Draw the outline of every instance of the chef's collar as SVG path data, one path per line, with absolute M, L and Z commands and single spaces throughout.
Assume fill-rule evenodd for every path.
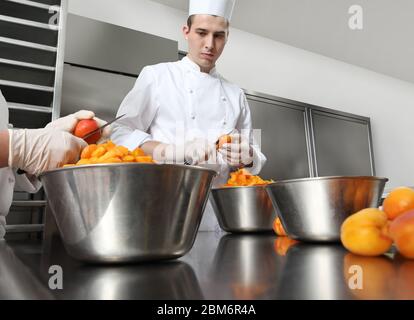
M 188 67 L 193 70 L 200 72 L 201 72 L 201 68 L 196 63 L 186 56 L 181 60 L 187 67 Z M 213 67 L 208 74 L 211 76 L 215 76 L 217 74 L 216 67 Z

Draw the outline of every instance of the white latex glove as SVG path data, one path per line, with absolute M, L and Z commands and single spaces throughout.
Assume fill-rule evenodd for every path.
M 76 162 L 82 149 L 88 145 L 85 141 L 72 135 L 71 133 L 50 127 L 42 129 L 27 129 L 9 130 L 9 156 L 8 163 L 9 167 L 21 169 L 30 174 L 37 175 L 48 170 L 58 168 L 65 164 Z
M 99 127 L 100 127 L 107 123 L 107 122 L 99 118 L 95 117 L 94 112 L 85 110 L 81 110 L 77 112 L 61 118 L 55 120 L 46 125 L 46 128 L 54 128 L 72 133 L 74 130 L 77 124 L 80 120 L 89 119 L 94 119 L 97 123 Z M 110 136 L 111 132 L 111 125 L 104 128 L 102 134 L 102 138 L 106 138 Z
M 234 133 L 230 135 L 231 137 L 231 143 L 226 143 L 222 145 L 218 152 L 222 155 L 224 160 L 229 166 L 238 168 L 243 167 L 252 163 L 253 159 L 253 151 L 250 145 L 249 141 L 249 137 L 246 135 L 241 135 L 238 133 Z
M 168 144 L 161 144 L 156 147 L 153 153 L 154 160 L 160 163 L 172 163 L 196 165 L 209 161 L 213 156 L 215 152 L 215 145 L 202 138 L 197 138 L 193 140 L 182 145 Z
M 185 163 L 192 165 L 196 165 L 208 162 L 213 156 L 216 151 L 215 144 L 208 141 L 207 139 L 197 138 L 185 144 Z

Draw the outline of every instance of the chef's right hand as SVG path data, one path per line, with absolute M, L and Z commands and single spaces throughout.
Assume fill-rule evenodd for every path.
M 215 143 L 210 143 L 207 139 L 197 138 L 185 144 L 185 161 L 187 164 L 194 165 L 205 163 L 211 158 L 216 151 Z
M 154 149 L 153 154 L 153 159 L 160 163 L 174 163 L 196 165 L 204 163 L 208 161 L 213 155 L 216 151 L 214 143 L 210 143 L 207 139 L 197 138 L 195 139 L 184 144 L 185 145 L 167 144 L 161 143 Z
M 68 132 L 51 127 L 42 129 L 23 129 L 9 130 L 9 154 L 8 163 L 9 167 L 23 170 L 29 174 L 38 175 L 47 170 L 58 168 L 66 164 L 76 162 L 82 149 L 87 146 L 86 142 Z

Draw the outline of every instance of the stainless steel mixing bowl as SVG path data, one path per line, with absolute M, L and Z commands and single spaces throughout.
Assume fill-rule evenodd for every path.
M 70 255 L 80 260 L 91 262 L 128 262 L 178 258 L 188 252 L 193 245 L 216 171 L 198 167 L 179 165 L 163 165 L 132 163 L 125 164 L 108 164 L 71 167 L 49 171 L 41 176 L 51 210 L 56 220 L 65 247 Z
M 376 177 L 360 177 L 335 176 L 331 177 L 310 178 L 278 181 L 265 187 L 277 211 L 286 232 L 290 238 L 307 241 L 340 241 L 340 228 L 344 220 L 350 215 L 362 209 L 370 207 L 378 207 L 380 202 L 382 193 L 388 179 Z
M 276 217 L 276 213 L 264 186 L 245 186 L 243 187 L 225 187 L 212 189 L 212 205 L 220 226 L 224 230 L 228 232 L 252 232 L 271 231 L 273 222 Z

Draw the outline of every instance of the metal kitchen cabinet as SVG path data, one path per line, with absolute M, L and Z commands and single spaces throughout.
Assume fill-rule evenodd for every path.
M 144 66 L 164 62 L 177 61 L 178 46 L 178 42 L 150 34 L 104 22 L 68 13 L 66 38 L 65 59 L 65 63 L 73 64 L 85 67 L 94 68 L 99 70 L 124 74 L 129 75 L 138 75 Z
M 0 89 L 8 104 L 10 123 L 16 128 L 36 128 L 43 127 L 53 119 L 59 117 L 60 108 L 64 45 L 64 35 L 67 7 L 67 0 L 0 0 Z M 7 218 L 7 230 L 9 238 L 13 236 L 12 232 L 34 232 L 42 230 L 42 210 L 45 205 L 42 192 L 35 195 L 15 192 L 14 199 L 10 212 Z
M 136 81 L 136 77 L 129 76 L 80 67 L 65 63 L 64 67 L 62 104 L 62 108 L 61 112 L 62 116 L 75 112 L 80 109 L 86 109 L 94 111 L 100 118 L 108 121 L 114 118 L 122 101 L 131 89 Z
M 370 119 L 365 117 L 273 96 L 245 91 L 251 109 L 253 129 L 261 129 L 261 148 L 267 159 L 266 163 L 260 174 L 263 178 L 271 178 L 275 180 L 314 177 L 345 175 L 349 176 L 366 175 L 375 175 Z
M 71 14 L 68 14 L 64 69 L 63 76 L 62 102 L 61 116 L 77 111 L 81 108 L 94 111 L 101 119 L 110 120 L 114 117 L 122 101 L 133 86 L 139 73 L 144 66 L 164 62 L 177 61 L 178 42 L 149 34 L 104 22 Z
M 298 103 L 295 105 L 267 98 L 262 95 L 247 92 L 246 96 L 250 107 L 252 116 L 253 128 L 261 130 L 261 149 L 267 158 L 267 161 L 260 174 L 264 178 L 277 180 L 309 177 L 312 173 L 312 168 L 310 160 L 310 152 L 308 134 L 306 108 Z
M 346 175 L 349 176 L 356 175 L 375 175 L 374 167 L 369 119 L 355 116 L 344 115 L 339 112 L 332 111 L 310 110 L 313 133 L 314 156 L 316 167 L 316 176 Z

